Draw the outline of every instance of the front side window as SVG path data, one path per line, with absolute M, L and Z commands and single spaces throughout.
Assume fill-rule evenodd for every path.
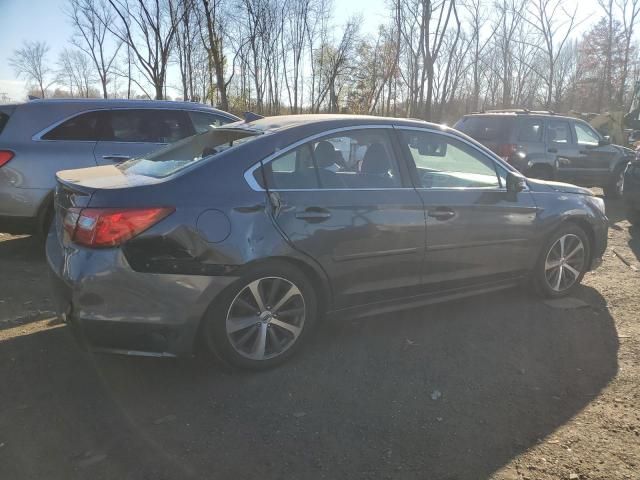
M 110 141 L 123 142 L 162 143 L 171 143 L 189 136 L 194 133 L 186 112 L 178 110 L 134 109 L 117 109 L 111 111 L 110 136 Z
M 583 145 L 590 145 L 595 146 L 599 145 L 600 138 L 597 133 L 593 131 L 590 127 L 579 123 L 575 123 L 574 126 L 576 135 L 577 143 Z
M 97 111 L 87 112 L 73 117 L 65 121 L 42 136 L 42 139 L 47 140 L 82 141 L 97 141 L 103 139 L 108 129 L 109 115 L 109 111 Z
M 211 113 L 199 111 L 190 111 L 189 116 L 190 118 L 196 133 L 202 133 L 213 128 L 232 122 L 232 120 L 230 120 L 225 117 Z
M 261 178 L 266 180 L 269 189 L 380 189 L 401 187 L 402 183 L 398 163 L 393 151 L 388 133 L 385 129 L 363 129 L 349 131 L 311 141 L 272 160 L 256 171 L 256 180 L 262 186 Z
M 570 130 L 568 122 L 562 121 L 557 121 L 547 121 L 547 137 L 550 144 L 563 145 L 567 145 L 571 143 L 571 137 Z
M 500 184 L 493 161 L 459 140 L 432 132 L 402 130 L 401 135 L 402 143 L 407 147 L 415 165 L 419 183 L 421 188 L 499 188 Z

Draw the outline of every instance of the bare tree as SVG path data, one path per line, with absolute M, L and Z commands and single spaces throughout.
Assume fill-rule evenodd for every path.
M 219 105 L 221 109 L 228 110 L 227 85 L 225 78 L 225 66 L 226 60 L 223 45 L 223 24 L 221 6 L 222 0 L 202 0 L 203 9 L 206 21 L 207 40 L 208 40 L 206 47 L 209 55 L 210 69 L 215 72 L 216 86 L 220 101 Z
M 14 50 L 13 55 L 9 60 L 9 64 L 13 67 L 15 73 L 18 78 L 25 78 L 28 82 L 32 82 L 37 85 L 41 98 L 45 98 L 47 89 L 55 83 L 56 79 L 49 77 L 53 72 L 47 63 L 47 57 L 50 47 L 44 42 L 35 41 L 35 42 L 25 41 L 21 48 Z
M 136 59 L 135 65 L 154 87 L 156 99 L 163 99 L 165 95 L 165 86 L 168 66 L 174 38 L 178 24 L 182 19 L 183 10 L 179 6 L 180 0 L 155 0 L 151 1 L 139 0 L 108 0 L 119 19 L 118 25 L 108 26 L 109 30 L 130 48 L 131 53 Z
M 636 24 L 640 18 L 640 0 L 616 0 L 616 4 L 621 13 L 622 23 L 624 30 L 624 60 L 622 74 L 621 72 L 620 86 L 617 93 L 616 102 L 619 107 L 622 107 L 626 90 L 627 80 L 629 73 L 629 69 L 632 52 L 632 42 Z
M 60 76 L 69 79 L 69 94 L 74 97 L 74 87 L 78 96 L 88 98 L 91 94 L 92 86 L 96 80 L 95 70 L 91 60 L 86 54 L 79 50 L 64 49 L 60 54 L 58 62 Z
M 107 87 L 114 63 L 122 44 L 122 40 L 110 38 L 108 27 L 115 21 L 114 14 L 104 0 L 70 0 L 68 11 L 68 15 L 72 22 L 75 32 L 72 38 L 72 43 L 90 57 L 94 65 L 101 84 L 103 97 L 107 98 L 108 94 Z

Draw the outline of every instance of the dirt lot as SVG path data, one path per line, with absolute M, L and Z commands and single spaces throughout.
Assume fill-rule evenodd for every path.
M 640 479 L 640 270 L 640 231 L 630 229 L 617 204 L 610 203 L 610 242 L 602 268 L 588 275 L 577 298 L 587 304 L 568 309 L 549 305 L 519 290 L 359 321 L 326 321 L 306 350 L 282 368 L 260 374 L 229 372 L 204 360 L 174 360 L 94 355 L 80 352 L 66 328 L 54 322 L 45 265 L 36 243 L 28 237 L 0 236 L 0 479 L 260 479 Z

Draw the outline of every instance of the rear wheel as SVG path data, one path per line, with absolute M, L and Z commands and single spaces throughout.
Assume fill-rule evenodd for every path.
M 605 196 L 612 199 L 617 199 L 622 197 L 624 190 L 624 167 L 620 167 L 615 170 L 609 183 L 609 184 L 602 188 Z
M 317 316 L 316 296 L 311 283 L 306 276 L 293 266 L 274 262 L 257 267 L 248 275 L 223 294 L 205 319 L 204 333 L 206 342 L 210 349 L 225 362 L 236 367 L 254 369 L 267 369 L 283 362 L 298 350 L 310 332 Z
M 569 224 L 562 227 L 549 238 L 536 265 L 533 278 L 537 291 L 544 297 L 554 298 L 568 295 L 577 288 L 589 267 L 590 258 L 590 246 L 588 238 L 584 231 L 576 225 Z

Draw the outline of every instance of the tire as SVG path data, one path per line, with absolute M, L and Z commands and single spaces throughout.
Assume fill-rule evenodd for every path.
M 535 267 L 532 279 L 536 290 L 539 295 L 546 298 L 557 298 L 569 295 L 579 286 L 589 266 L 591 259 L 591 247 L 588 237 L 583 229 L 574 224 L 565 224 L 553 233 L 546 241 Z M 573 272 L 578 271 L 578 276 Z M 561 275 L 559 281 L 557 275 Z M 564 238 L 564 252 L 563 249 L 563 242 Z
M 624 188 L 624 175 L 625 167 L 618 167 L 614 172 L 610 181 L 607 185 L 603 187 L 603 192 L 606 197 L 612 199 L 618 199 L 622 197 Z
M 226 364 L 243 369 L 263 370 L 271 368 L 282 363 L 298 351 L 312 332 L 318 314 L 317 297 L 311 282 L 300 270 L 284 262 L 270 262 L 255 267 L 221 294 L 211 307 L 205 317 L 202 331 L 206 345 L 210 351 Z M 260 295 L 264 308 L 260 308 L 256 295 Z

